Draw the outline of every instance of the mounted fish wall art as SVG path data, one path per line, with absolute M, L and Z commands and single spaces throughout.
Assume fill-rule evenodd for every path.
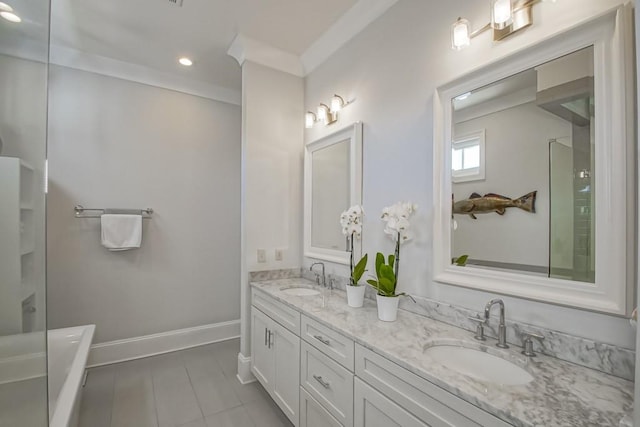
M 453 206 L 452 211 L 453 214 L 468 215 L 473 219 L 477 219 L 476 214 L 490 213 L 494 212 L 500 215 L 504 215 L 507 208 L 515 207 L 531 213 L 535 213 L 535 204 L 537 192 L 536 190 L 516 199 L 512 199 L 495 193 L 489 193 L 482 196 L 474 191 L 467 199 L 456 202 L 452 199 Z

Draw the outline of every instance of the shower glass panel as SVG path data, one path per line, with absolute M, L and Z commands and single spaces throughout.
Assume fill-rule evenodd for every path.
M 549 277 L 594 283 L 595 279 L 595 211 L 594 207 L 595 193 L 593 119 L 593 96 L 584 95 L 560 105 L 574 116 L 572 122 L 572 136 L 549 140 L 550 184 L 550 268 Z
M 4 0 L 2 10 L 12 14 L 0 19 L 0 426 L 20 426 L 39 427 L 48 425 L 45 259 L 45 194 L 48 50 L 49 42 L 49 0 L 16 1 Z M 13 18 L 14 23 L 5 17 Z

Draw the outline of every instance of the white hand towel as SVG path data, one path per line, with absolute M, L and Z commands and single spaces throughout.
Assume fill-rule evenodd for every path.
M 103 246 L 112 251 L 119 251 L 128 250 L 140 247 L 142 239 L 142 215 L 105 214 L 101 216 L 101 242 Z

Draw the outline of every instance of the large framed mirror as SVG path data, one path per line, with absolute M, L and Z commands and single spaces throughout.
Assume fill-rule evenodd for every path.
M 434 176 L 435 185 L 434 260 L 434 279 L 439 282 L 619 315 L 629 314 L 633 290 L 633 238 L 635 226 L 633 163 L 632 81 L 628 11 L 620 9 L 460 78 L 439 88 L 435 95 Z
M 307 144 L 305 152 L 304 215 L 304 256 L 344 264 L 349 264 L 348 241 L 342 233 L 340 222 L 340 214 L 351 206 L 362 203 L 362 123 L 358 122 L 320 139 Z M 354 243 L 354 251 L 358 259 L 361 251 L 361 244 L 357 239 Z

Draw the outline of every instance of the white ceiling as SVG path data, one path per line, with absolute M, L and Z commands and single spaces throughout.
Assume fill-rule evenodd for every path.
M 175 6 L 167 0 L 51 0 L 51 46 L 59 46 L 150 68 L 166 73 L 240 91 L 241 81 L 240 67 L 227 51 L 236 34 L 240 33 L 284 51 L 300 56 L 330 27 L 355 4 L 358 0 L 185 0 L 182 7 Z M 196 63 L 190 68 L 178 66 L 176 60 L 181 55 L 190 56 Z

